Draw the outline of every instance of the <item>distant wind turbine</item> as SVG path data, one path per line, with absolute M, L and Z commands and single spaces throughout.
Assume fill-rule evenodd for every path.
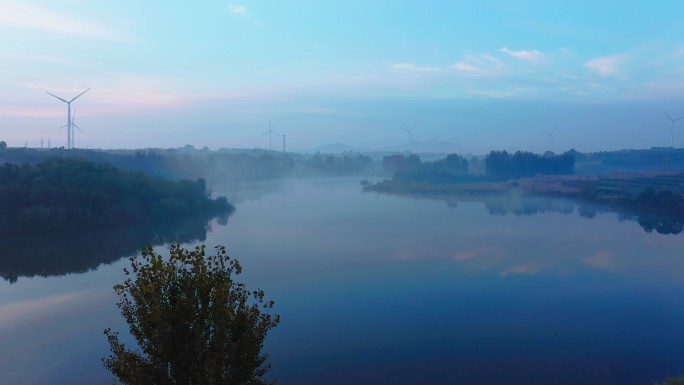
M 551 132 L 547 132 L 543 131 L 541 133 L 549 136 L 550 140 L 552 141 L 552 145 L 555 146 L 555 138 L 554 136 L 557 129 L 557 127 L 555 127 Z
M 262 137 L 266 135 L 269 135 L 269 150 L 272 150 L 272 135 L 281 135 L 271 129 L 271 122 L 269 118 L 269 130 L 263 134 L 262 133 Z
M 670 147 L 673 147 L 673 137 L 674 123 L 679 120 L 684 119 L 684 117 L 681 117 L 673 119 L 672 117 L 663 110 L 663 112 L 669 120 L 671 124 L 670 127 Z
M 75 131 L 73 131 L 73 127 L 74 128 L 78 129 L 81 133 L 85 133 L 84 132 L 75 122 L 76 113 L 76 109 L 74 109 L 74 113 L 71 121 L 72 125 L 72 136 L 71 134 L 72 146 L 70 147 L 74 148 L 75 136 Z
M 412 139 L 412 131 L 417 125 L 417 123 L 416 123 L 408 129 L 402 128 L 404 127 L 399 127 L 399 129 L 400 129 L 407 132 L 408 134 L 408 151 L 410 152 L 411 145 Z
M 74 129 L 73 121 L 71 115 L 71 103 L 91 89 L 89 88 L 68 101 L 55 95 L 51 93 L 46 91 L 46 93 L 54 97 L 67 104 L 67 124 L 63 127 L 67 127 L 67 148 L 73 148 L 73 127 Z

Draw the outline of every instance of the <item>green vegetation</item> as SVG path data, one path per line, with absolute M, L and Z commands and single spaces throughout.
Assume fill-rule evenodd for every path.
M 431 162 L 423 162 L 418 155 L 407 155 L 396 154 L 383 157 L 383 167 L 384 171 L 393 173 L 392 180 L 383 187 L 390 188 L 398 184 L 425 183 L 441 184 L 448 183 L 458 183 L 468 180 L 468 161 L 464 158 L 457 154 L 451 154 L 444 158 Z
M 442 159 L 431 162 L 423 162 L 418 155 L 411 154 L 406 156 L 401 154 L 383 156 L 383 169 L 387 172 L 396 173 L 400 172 L 405 173 L 443 173 L 455 175 L 464 175 L 468 173 L 468 160 L 457 154 L 451 154 Z
M 36 164 L 19 166 L 7 163 L 0 167 L 0 226 L 0 231 L 8 232 L 63 230 L 67 229 L 86 228 L 148 222 L 159 220 L 177 219 L 189 215 L 228 213 L 235 209 L 224 197 L 210 199 L 203 178 L 196 181 L 171 181 L 147 176 L 141 173 L 125 172 L 107 164 L 75 159 L 64 159 L 58 158 Z
M 139 258 L 131 257 L 131 270 L 124 270 L 127 277 L 124 283 L 113 287 L 120 298 L 118 305 L 140 349 L 130 350 L 119 340 L 118 333 L 105 329 L 112 355 L 102 361 L 121 383 L 129 385 L 140 384 L 206 385 L 229 384 L 245 384 L 256 385 L 274 383 L 263 379 L 271 366 L 266 363 L 267 355 L 261 352 L 266 334 L 279 323 L 280 316 L 268 314 L 275 302 L 266 300 L 262 290 L 249 291 L 244 284 L 234 280 L 234 275 L 239 275 L 242 269 L 239 263 L 227 255 L 224 247 L 217 246 L 215 255 L 205 256 L 205 246 L 198 246 L 192 252 L 177 245 L 171 246 L 169 259 L 154 253 L 151 248 L 145 249 Z
M 574 174 L 575 157 L 568 153 L 560 155 L 556 155 L 549 153 L 542 156 L 528 152 L 524 152 L 518 151 L 511 155 L 506 151 L 491 151 L 486 158 L 486 172 L 488 176 L 498 180 L 505 180 L 526 177 L 531 177 L 537 174 L 551 175 Z
M 684 385 L 684 377 L 669 377 L 664 380 L 661 384 L 657 383 L 653 384 L 656 385 Z

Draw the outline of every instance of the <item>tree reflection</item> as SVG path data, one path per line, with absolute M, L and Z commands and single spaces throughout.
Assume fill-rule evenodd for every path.
M 684 218 L 673 216 L 653 214 L 640 212 L 635 208 L 624 208 L 620 207 L 587 203 L 563 198 L 528 196 L 518 194 L 490 195 L 471 195 L 431 196 L 427 194 L 399 194 L 421 199 L 435 199 L 444 201 L 448 207 L 457 209 L 459 202 L 478 202 L 483 204 L 490 215 L 503 216 L 510 214 L 517 216 L 528 216 L 549 213 L 571 214 L 576 213 L 584 218 L 591 219 L 602 213 L 617 213 L 620 221 L 633 221 L 639 224 L 646 233 L 656 232 L 660 234 L 681 234 L 684 230 Z
M 650 233 L 654 231 L 661 234 L 680 234 L 683 230 L 684 224 L 681 219 L 664 217 L 653 215 L 641 215 L 636 217 L 636 220 L 639 224 L 646 232 Z
M 123 227 L 85 231 L 10 234 L 0 234 L 0 242 L 3 246 L 0 250 L 0 276 L 13 284 L 20 277 L 46 276 L 64 275 L 72 273 L 80 273 L 97 268 L 101 264 L 109 264 L 123 257 L 136 254 L 145 246 L 153 246 L 177 242 L 182 243 L 201 242 L 205 240 L 211 224 L 210 219 L 206 216 L 196 216 L 177 221 L 141 224 Z M 220 224 L 226 224 L 228 219 L 227 214 L 216 221 Z

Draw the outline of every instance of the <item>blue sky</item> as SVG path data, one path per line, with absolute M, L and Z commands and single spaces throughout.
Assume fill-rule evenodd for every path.
M 85 132 L 76 132 L 76 147 L 96 148 L 176 147 L 188 144 L 213 148 L 268 146 L 264 133 L 271 118 L 274 130 L 288 135 L 288 148 L 301 150 L 336 141 L 368 149 L 402 146 L 407 136 L 397 127 L 417 124 L 413 138 L 419 141 L 439 140 L 460 143 L 478 154 L 493 149 L 545 151 L 619 149 L 669 145 L 669 124 L 662 110 L 678 118 L 684 111 L 684 1 L 423 1 L 419 2 L 375 1 L 181 1 L 0 0 L 0 138 L 11 146 L 36 145 L 42 139 L 54 146 L 66 145 L 66 132 L 56 129 L 66 123 L 66 106 L 45 94 L 46 90 L 68 99 L 90 87 L 91 91 L 75 102 L 76 122 Z M 684 119 L 674 132 L 675 146 L 684 144 Z M 540 132 L 558 127 L 554 142 Z

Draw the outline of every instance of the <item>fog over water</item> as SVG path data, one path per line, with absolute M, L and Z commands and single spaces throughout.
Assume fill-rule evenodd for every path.
M 600 212 L 591 218 L 579 215 L 579 208 L 569 201 L 515 197 L 503 202 L 491 197 L 444 201 L 363 193 L 356 178 L 326 179 L 310 178 L 212 189 L 238 199 L 237 209 L 224 226 L 213 222 L 202 243 L 226 245 L 230 254 L 243 263 L 247 285 L 264 289 L 284 321 L 270 334 L 265 347 L 273 367 L 271 374 L 283 384 L 453 384 L 547 383 L 648 384 L 680 371 L 684 334 L 680 326 L 684 316 L 684 263 L 678 251 L 684 246 L 684 236 L 647 233 L 636 221 L 622 220 L 617 213 Z M 102 330 L 107 326 L 123 332 L 127 329 L 116 308 L 112 286 L 124 279 L 121 269 L 129 263 L 125 258 L 86 272 L 78 271 L 65 276 L 23 277 L 0 285 L 0 383 L 20 384 L 112 383 L 99 360 L 109 351 Z

